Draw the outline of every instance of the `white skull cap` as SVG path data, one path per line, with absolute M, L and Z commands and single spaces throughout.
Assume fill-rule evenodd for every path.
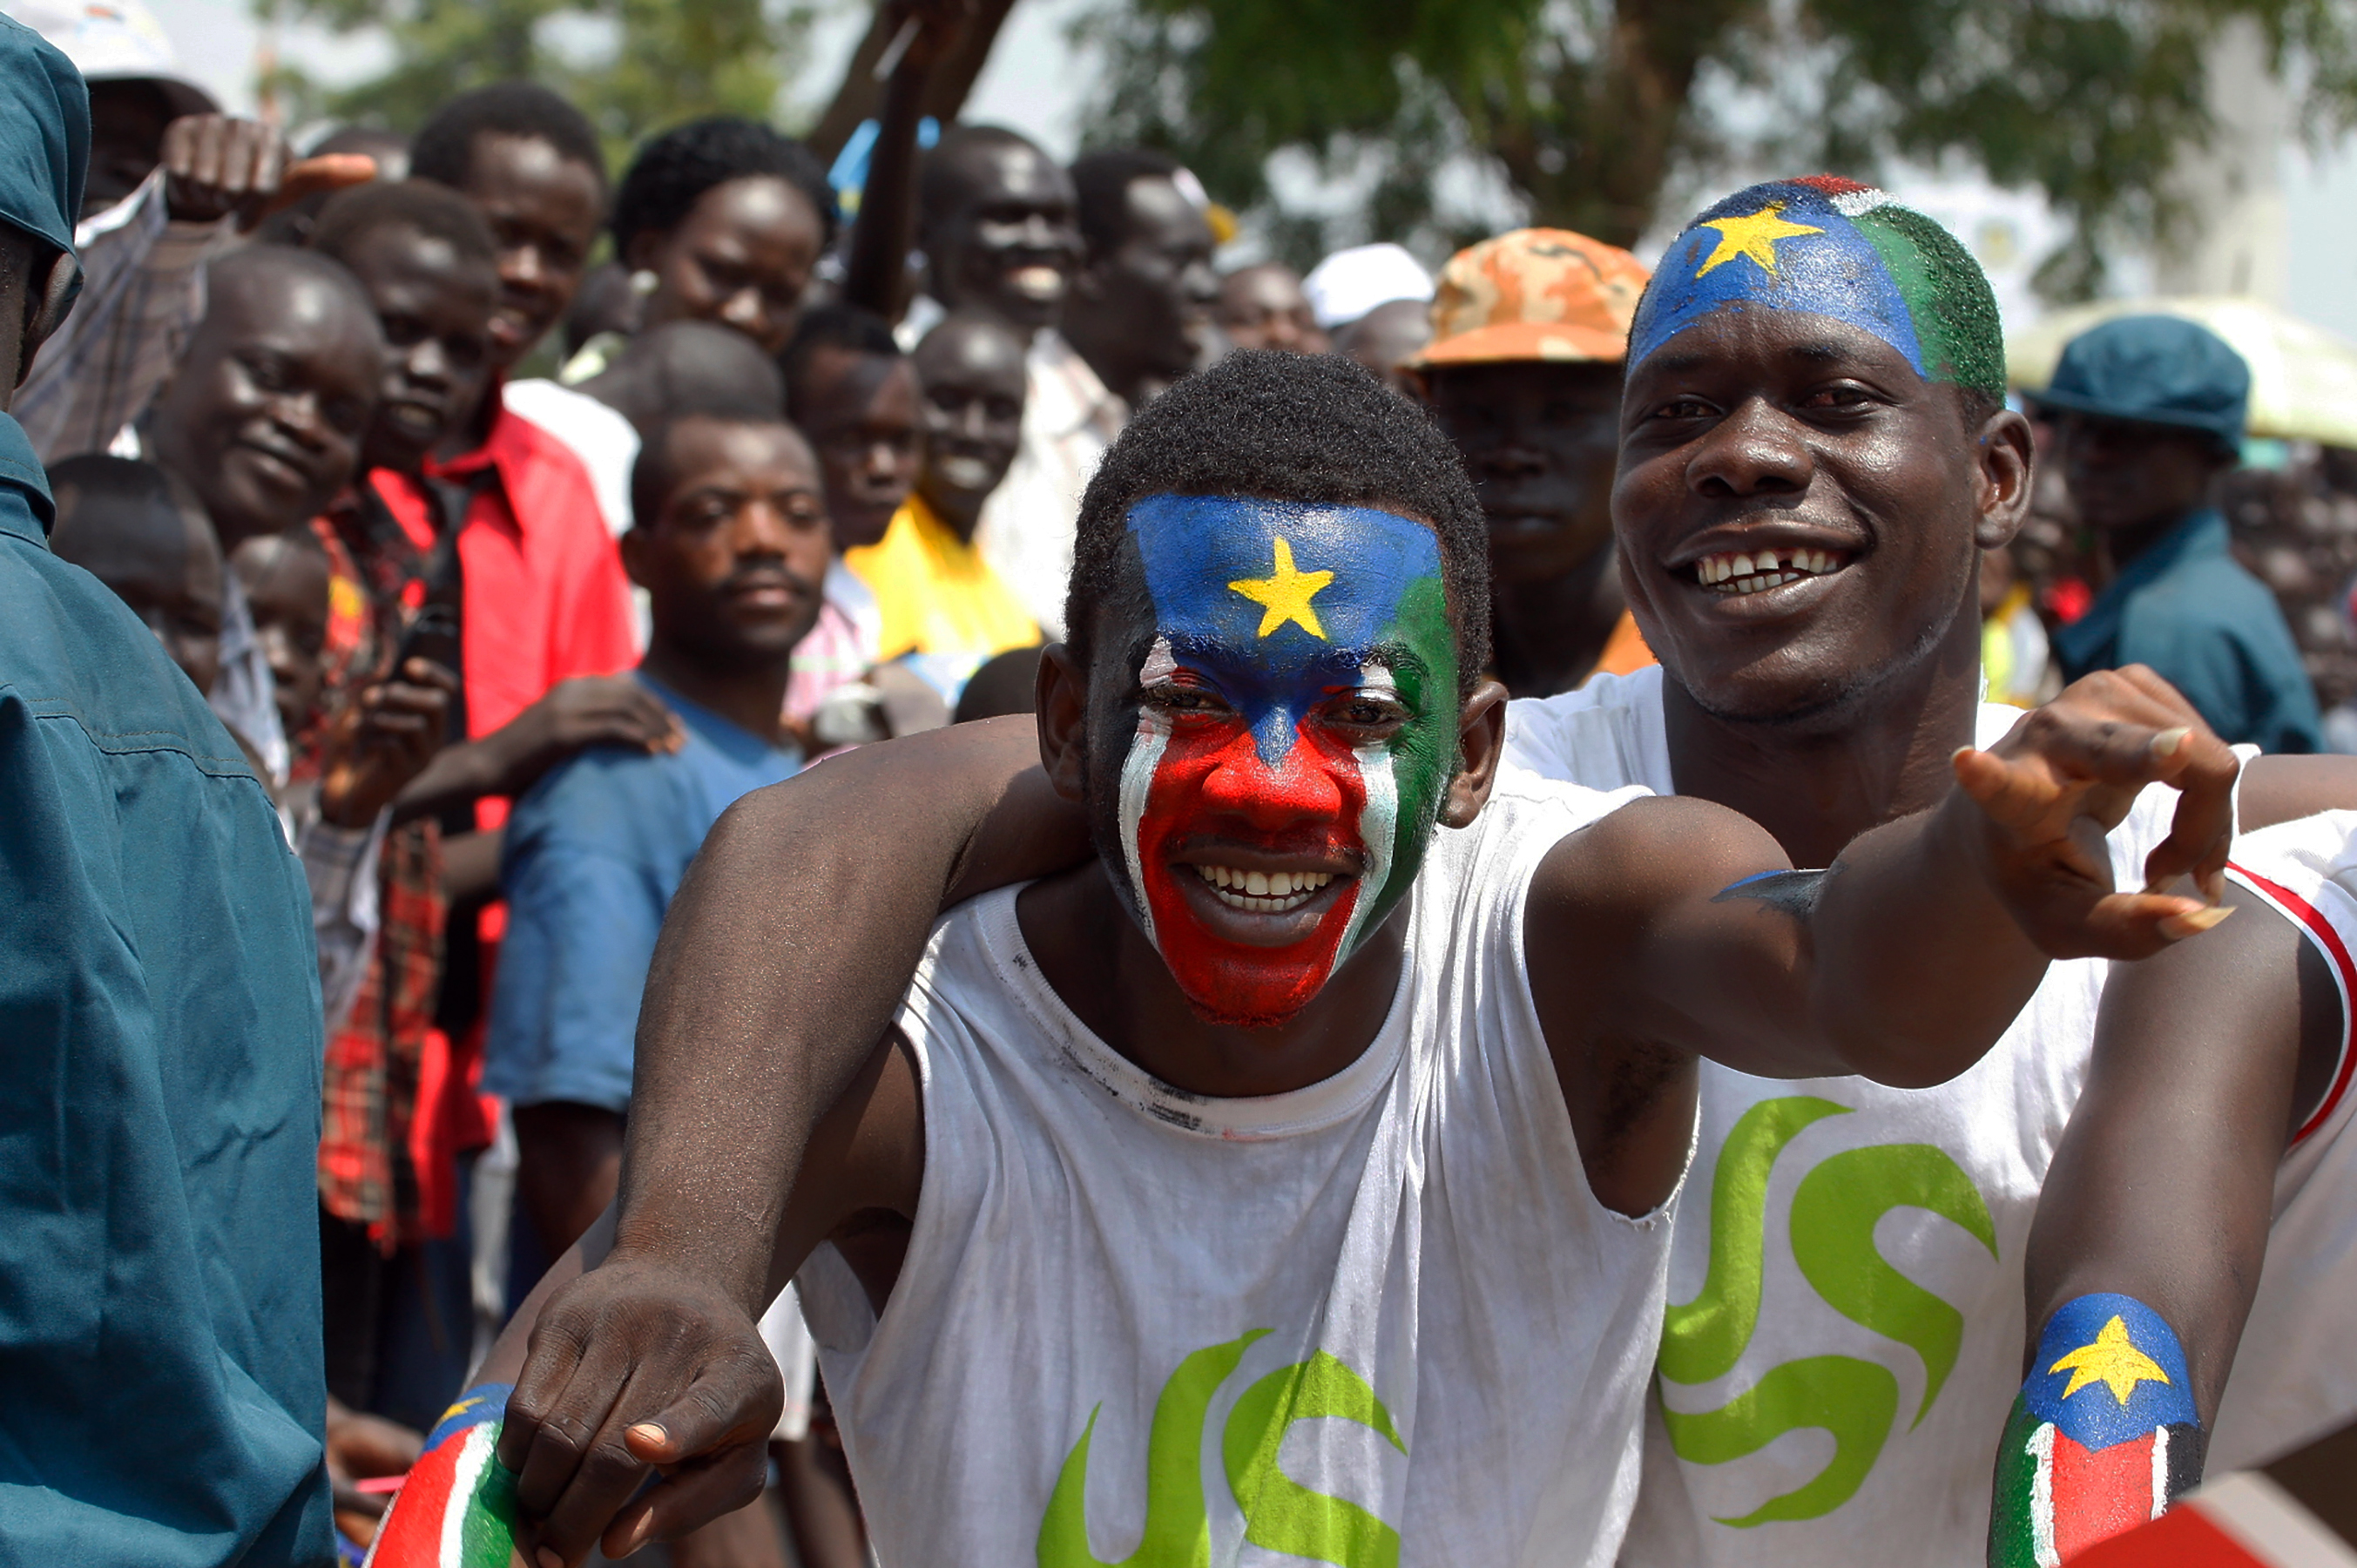
M 137 80 L 153 81 L 164 91 L 176 114 L 221 113 L 221 105 L 211 93 L 186 73 L 168 35 L 142 0 L 6 0 L 5 12 L 65 53 L 89 82 Z
M 1341 250 L 1326 256 L 1303 281 L 1303 289 L 1319 327 L 1329 330 L 1357 320 L 1380 306 L 1402 300 L 1430 302 L 1435 292 L 1431 277 L 1406 250 L 1396 243 L 1380 242 Z

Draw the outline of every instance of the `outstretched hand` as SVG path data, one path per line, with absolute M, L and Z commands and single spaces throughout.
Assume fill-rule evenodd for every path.
M 1953 761 L 1959 786 L 1980 808 L 1994 881 L 2009 908 L 2039 948 L 2051 957 L 2142 958 L 2215 924 L 2229 912 L 2218 906 L 2233 830 L 2233 789 L 2240 762 L 2183 697 L 2147 667 L 2133 666 L 2087 676 L 2023 719 L 1989 751 L 1959 750 Z M 2170 833 L 2147 857 L 2143 892 L 2115 891 L 2105 833 L 2125 817 L 2139 790 L 2152 783 L 2169 783 L 2180 791 Z M 2161 891 L 2190 875 L 2200 897 Z
M 617 1254 L 557 1291 L 542 1312 L 509 1404 L 497 1453 L 516 1477 L 517 1498 L 544 1568 L 579 1563 L 596 1541 L 612 1558 L 684 1533 L 750 1502 L 765 1483 L 768 1439 L 783 1404 L 780 1372 L 751 1316 L 725 1293 L 670 1268 Z M 660 1484 L 640 1491 L 651 1471 Z
M 250 229 L 270 213 L 309 196 L 371 180 L 377 175 L 374 160 L 361 155 L 328 155 L 295 160 L 284 136 L 274 128 L 256 121 L 211 113 L 178 116 L 167 126 L 160 153 L 169 217 L 183 221 L 211 221 L 234 214 L 242 229 Z

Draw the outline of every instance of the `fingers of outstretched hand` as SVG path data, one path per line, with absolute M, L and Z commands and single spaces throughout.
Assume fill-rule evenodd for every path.
M 2080 927 L 2087 955 L 2116 960 L 2135 960 L 2148 957 L 2212 928 L 2233 913 L 2232 908 L 2208 906 L 2194 898 L 2141 893 L 2112 893 L 2093 901 Z
M 2146 865 L 2147 891 L 2157 891 L 2180 875 L 2190 875 L 2202 896 L 2214 905 L 2224 897 L 2224 869 L 2232 851 L 2235 822 L 2234 787 L 2240 772 L 2240 759 L 2212 734 L 2196 731 L 2186 748 L 2188 756 L 2175 781 L 2180 791 L 2169 835 L 2148 854 Z

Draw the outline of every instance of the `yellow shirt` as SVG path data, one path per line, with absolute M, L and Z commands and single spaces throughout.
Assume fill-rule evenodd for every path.
M 846 551 L 843 561 L 875 594 L 881 620 L 878 657 L 888 660 L 913 655 L 909 662 L 952 699 L 975 668 L 995 653 L 1039 643 L 1042 632 L 1018 598 L 974 548 L 938 518 L 920 497 L 911 493 L 877 544 Z

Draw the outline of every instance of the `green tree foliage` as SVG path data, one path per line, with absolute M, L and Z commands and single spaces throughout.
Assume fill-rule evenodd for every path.
M 2151 237 L 2176 220 L 2166 178 L 2181 147 L 2207 137 L 2204 54 L 2221 27 L 2238 16 L 2256 21 L 2319 134 L 2357 121 L 2357 11 L 2344 0 L 1119 0 L 1082 25 L 1112 67 L 1092 103 L 1091 140 L 1159 145 L 1185 159 L 1223 199 L 1253 209 L 1284 250 L 1306 257 L 1338 239 L 1413 236 L 1439 251 L 1490 225 L 1445 199 L 1444 172 L 1502 181 L 1534 222 L 1567 227 L 1627 245 L 1651 226 L 1666 198 L 1725 185 L 1728 171 L 1831 168 L 1869 178 L 1894 158 L 1929 164 L 1961 156 L 2003 185 L 2040 188 L 2072 236 L 2041 268 L 2041 287 L 2063 298 L 2094 289 L 2110 243 Z M 1270 158 L 1302 156 L 1354 198 L 1340 213 L 1289 210 L 1270 184 Z
M 394 61 L 382 76 L 331 91 L 294 71 L 282 72 L 272 84 L 294 105 L 296 121 L 323 117 L 414 130 L 441 102 L 458 91 L 499 80 L 532 77 L 568 93 L 598 125 L 617 166 L 645 134 L 703 114 L 726 112 L 769 118 L 803 46 L 810 7 L 768 0 L 255 0 L 261 17 L 306 18 L 343 33 L 382 27 L 391 38 Z

